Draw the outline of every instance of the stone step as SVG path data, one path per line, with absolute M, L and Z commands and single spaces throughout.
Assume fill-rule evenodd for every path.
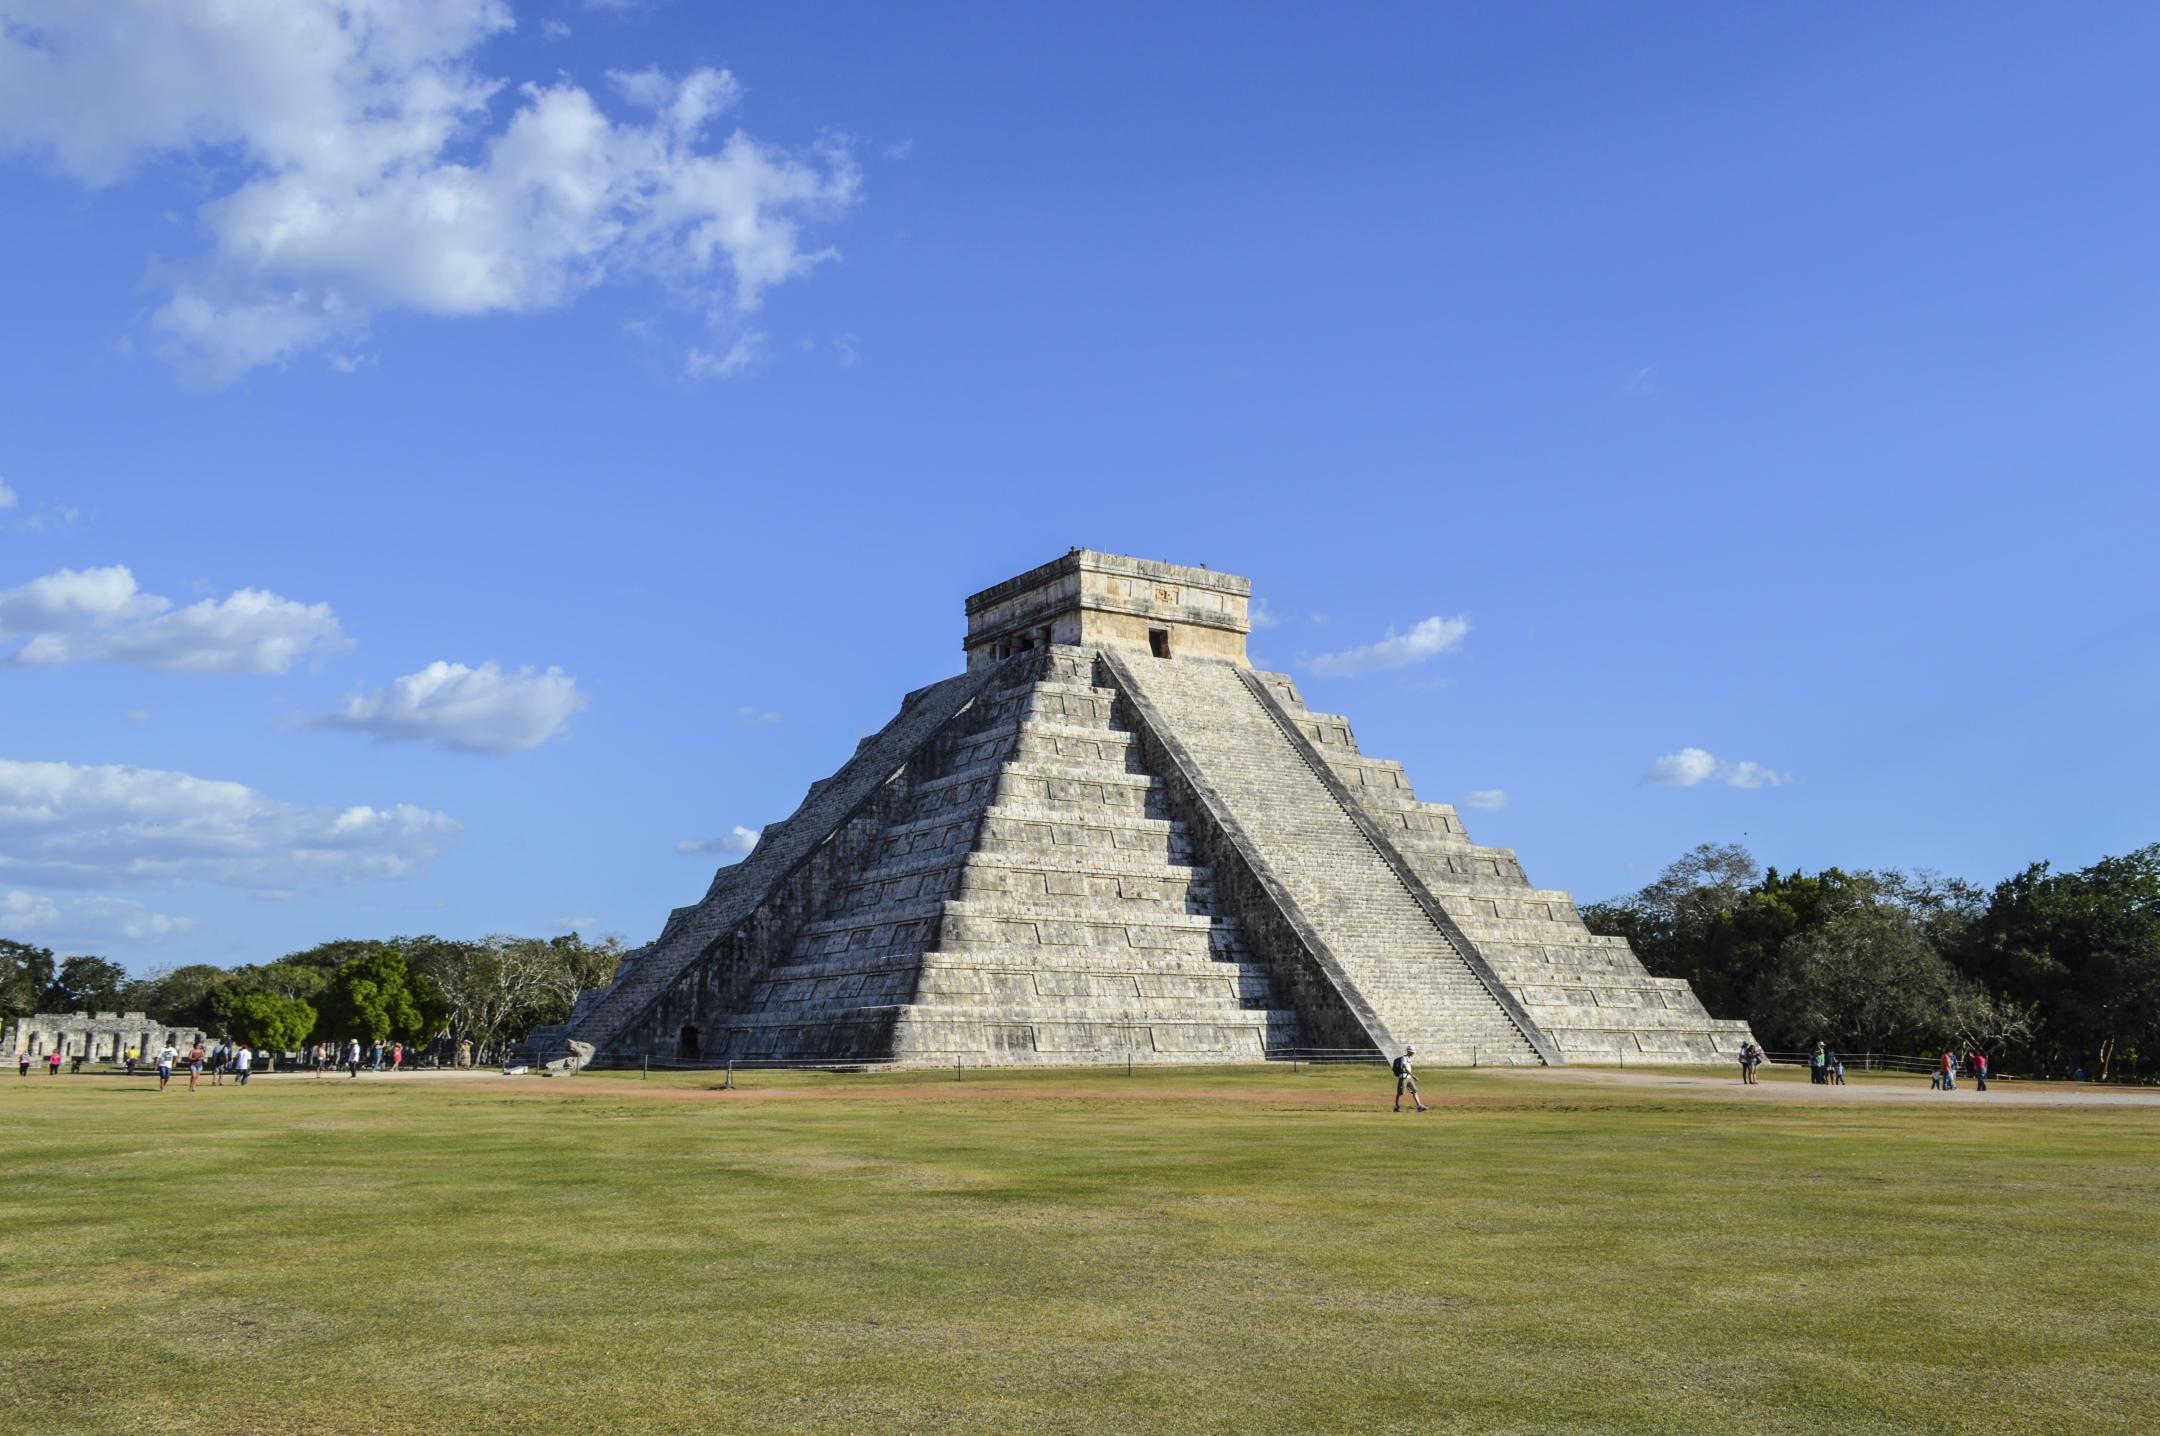
M 1413 1029 L 1444 1025 L 1449 1042 L 1535 1053 L 1491 991 L 1427 913 L 1235 670 L 1224 665 L 1137 658 L 1125 660 L 1143 694 L 1179 738 L 1205 781 L 1269 863 L 1353 983 L 1399 1042 Z M 1391 785 L 1400 777 L 1400 766 L 1370 759 L 1351 764 L 1362 779 L 1385 774 Z
M 918 949 L 877 953 L 852 952 L 776 965 L 773 975 L 827 977 L 935 969 L 1170 977 L 1227 977 L 1238 980 L 1265 981 L 1265 968 L 1255 959 L 1216 952 L 1196 953 L 1141 949 L 1120 951 L 1035 946 L 1025 947 L 986 947 L 948 950 Z

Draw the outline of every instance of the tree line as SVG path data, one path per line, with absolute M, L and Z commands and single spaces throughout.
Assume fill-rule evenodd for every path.
M 2048 1074 L 2143 1080 L 2155 1075 L 2160 1049 L 2160 843 L 2067 872 L 2039 861 L 1990 889 L 1930 873 L 1828 869 L 1812 874 L 1764 869 L 1742 845 L 1701 844 L 1639 892 L 1582 909 L 1592 931 L 1626 937 L 1654 975 L 1686 978 L 1714 1015 L 1744 1017 L 1772 1050 L 1803 1050 L 1825 1040 L 1846 1053 L 1986 1050 L 1997 1064 Z
M 426 936 L 328 942 L 263 964 L 232 968 L 195 963 L 131 978 L 120 965 L 100 956 L 55 957 L 50 949 L 0 938 L 0 1010 L 10 1019 L 36 1012 L 143 1011 L 173 1025 L 194 1027 L 274 1052 L 292 1052 L 315 1042 L 400 1041 L 419 1049 L 470 1043 L 477 1061 L 496 1056 L 535 1027 L 565 1019 L 580 991 L 610 982 L 624 952 L 618 937 L 590 944 L 574 933 L 550 939 L 495 935 L 468 942 Z

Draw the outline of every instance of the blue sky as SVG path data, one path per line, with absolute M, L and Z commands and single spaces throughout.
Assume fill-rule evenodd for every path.
M 2160 13 L 2147 6 L 603 6 L 462 0 L 189 6 L 0 4 L 0 932 L 130 964 L 257 961 L 334 936 L 580 929 L 642 941 L 703 889 L 731 831 L 780 818 L 912 689 L 958 668 L 963 595 L 1079 544 L 1247 573 L 1273 620 L 1252 646 L 1438 801 L 1480 800 L 1469 828 L 1587 900 L 1628 890 L 1696 841 L 1737 838 L 1779 866 L 1918 865 L 1991 881 L 2040 856 L 2075 864 L 2157 839 L 2155 518 Z

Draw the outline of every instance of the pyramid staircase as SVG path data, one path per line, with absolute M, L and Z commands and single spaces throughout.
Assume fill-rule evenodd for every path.
M 1104 660 L 1123 683 L 1130 684 L 1158 724 L 1178 736 L 1190 765 L 1277 873 L 1306 920 L 1397 1045 L 1416 1045 L 1422 1060 L 1440 1064 L 1534 1064 L 1558 1059 L 1550 1045 L 1419 885 L 1385 835 L 1374 827 L 1243 668 L 1221 663 L 1116 656 Z
M 1652 977 L 1624 938 L 1590 933 L 1568 892 L 1534 886 L 1513 850 L 1474 843 L 1454 806 L 1420 801 L 1400 763 L 1361 754 L 1347 717 L 1307 709 L 1290 677 L 1256 672 L 1249 680 L 1327 765 L 1371 821 L 1381 827 L 1465 940 L 1569 1061 L 1582 1062 L 1701 1062 L 1732 1059 L 1751 1032 L 1745 1021 L 1713 1019 L 1685 979 Z

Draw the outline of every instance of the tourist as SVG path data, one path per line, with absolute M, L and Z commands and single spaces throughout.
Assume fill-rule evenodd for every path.
M 195 1091 L 206 1059 L 206 1054 L 199 1037 L 191 1047 L 187 1055 L 190 1074 L 189 1092 Z
M 1974 1075 L 1977 1091 L 1984 1092 L 1988 1090 L 1988 1081 L 1989 1063 L 1987 1055 L 1983 1052 L 1977 1052 L 1971 1055 L 1970 1068 Z
M 161 1048 L 157 1055 L 158 1087 L 161 1092 L 166 1089 L 171 1079 L 174 1065 L 179 1055 L 169 1040 Z M 131 1049 L 129 1056 L 131 1067 L 136 1055 Z
M 1835 1049 L 1828 1049 L 1826 1055 L 1826 1081 L 1835 1085 L 1845 1085 L 1843 1062 Z
M 357 1038 L 349 1038 L 347 1044 L 345 1056 L 350 1078 L 356 1079 L 360 1070 L 361 1060 L 361 1049 Z
M 328 1063 L 328 1051 L 325 1043 L 317 1042 L 309 1050 L 309 1059 L 315 1078 L 319 1081 L 323 1074 L 323 1070 Z
M 390 1068 L 393 1075 L 397 1073 L 401 1066 L 404 1054 L 404 1048 L 402 1042 L 393 1043 L 391 1051 Z
M 1810 1062 L 1811 1085 L 1825 1085 L 1827 1081 L 1827 1052 L 1825 1042 L 1817 1041 Z
M 58 1047 L 48 1054 L 48 1076 L 57 1075 L 62 1061 L 62 1053 Z
M 1939 1054 L 1936 1066 L 1937 1090 L 1948 1091 L 1954 1090 L 1954 1059 L 1948 1051 L 1944 1051 Z
M 31 1059 L 30 1053 L 26 1049 L 18 1053 L 19 1077 L 26 1078 L 30 1067 Z
M 135 1074 L 138 1058 L 138 1049 L 130 1048 L 126 1051 L 124 1063 L 126 1074 L 131 1077 Z
M 1406 1092 L 1411 1096 L 1417 1111 L 1422 1112 L 1428 1110 L 1419 1097 L 1411 1061 L 1415 1053 L 1415 1046 L 1406 1046 L 1403 1053 L 1392 1062 L 1392 1069 L 1397 1078 L 1397 1087 L 1394 1109 L 1398 1114 L 1401 1110 L 1401 1098 Z
M 1753 1045 L 1751 1041 L 1744 1040 L 1739 1051 L 1739 1063 L 1743 1085 L 1750 1085 L 1754 1084 L 1753 1065 Z
M 378 1073 L 382 1070 L 385 1053 L 384 1041 L 377 1039 L 372 1041 L 371 1056 L 371 1071 Z
M 251 1071 L 254 1055 L 249 1046 L 243 1042 L 236 1048 L 232 1058 L 236 1076 L 236 1083 L 244 1087 L 247 1083 Z
M 222 1085 L 222 1079 L 228 1062 L 229 1052 L 224 1040 L 220 1039 L 210 1056 L 210 1068 L 214 1086 Z

